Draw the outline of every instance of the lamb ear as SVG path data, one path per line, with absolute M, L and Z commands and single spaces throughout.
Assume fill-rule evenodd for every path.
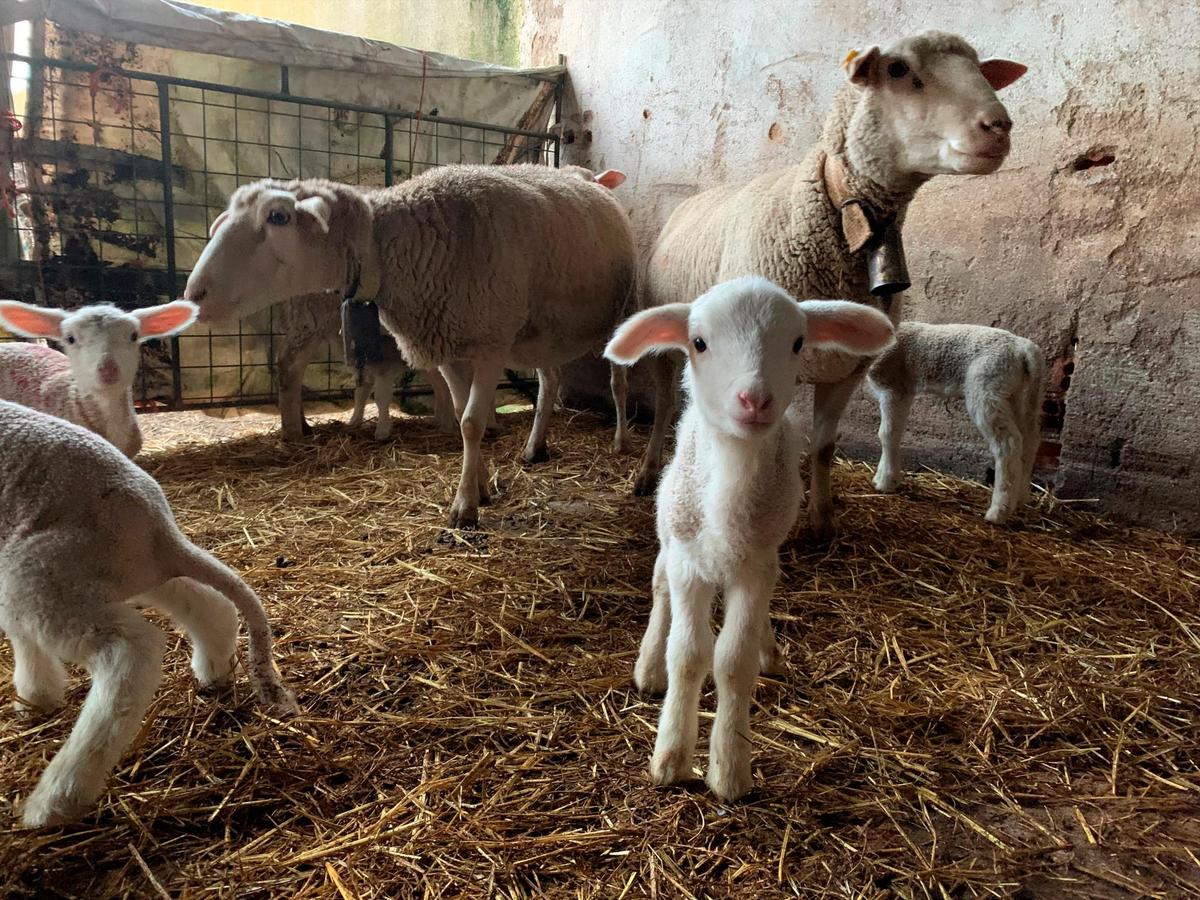
M 861 87 L 865 87 L 871 83 L 875 66 L 880 57 L 880 50 L 878 46 L 873 46 L 864 52 L 853 50 L 847 55 L 842 64 L 846 70 L 850 81 Z
M 894 342 L 894 328 L 889 318 L 881 312 L 863 304 L 844 301 L 803 301 L 799 305 L 806 318 L 806 345 L 813 348 L 839 350 L 859 355 L 874 355 L 888 348 Z
M 993 89 L 998 91 L 1012 84 L 1024 75 L 1027 71 L 1027 67 L 1017 62 L 997 58 L 982 61 L 979 65 L 980 71 Z
M 229 210 L 224 210 L 215 218 L 209 228 L 208 234 L 210 239 L 214 236 L 222 223 L 229 217 Z
M 616 188 L 623 184 L 626 179 L 626 175 L 622 172 L 618 170 L 606 170 L 595 176 L 595 182 L 611 190 Z
M 312 196 L 296 202 L 295 206 L 296 210 L 311 215 L 316 221 L 322 232 L 328 233 L 332 209 L 331 204 L 324 198 L 320 196 Z
M 623 365 L 632 365 L 648 353 L 687 348 L 690 304 L 676 303 L 653 308 L 636 314 L 620 325 L 604 350 L 604 356 L 611 361 Z
M 143 341 L 165 337 L 182 331 L 194 322 L 199 312 L 199 307 L 189 301 L 179 300 L 173 302 L 137 310 L 132 313 L 140 322 L 140 340 Z
M 61 324 L 68 314 L 61 310 L 41 308 L 16 301 L 6 300 L 0 302 L 0 325 L 12 333 L 29 338 L 61 338 Z

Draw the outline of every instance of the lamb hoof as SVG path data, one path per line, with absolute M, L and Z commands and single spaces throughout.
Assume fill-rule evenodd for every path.
M 726 801 L 735 801 L 745 796 L 753 788 L 753 779 L 751 767 L 748 761 L 743 766 L 728 766 L 718 763 L 710 763 L 710 768 L 706 778 L 706 782 L 710 790 L 720 799 Z
M 544 445 L 531 451 L 527 450 L 523 451 L 521 458 L 522 465 L 529 466 L 549 461 L 550 457 L 547 447 Z
M 456 500 L 448 515 L 447 523 L 450 528 L 467 529 L 476 529 L 478 525 L 478 508 L 469 506 Z
M 286 443 L 296 444 L 305 443 L 310 439 L 311 431 L 303 431 L 299 432 L 284 430 L 281 435 L 282 440 Z
M 809 529 L 812 539 L 819 543 L 827 543 L 831 542 L 835 534 L 832 511 L 821 514 L 815 514 L 810 510 L 809 523 Z
M 760 672 L 765 675 L 779 675 L 784 673 L 783 657 L 776 644 L 773 643 L 769 649 L 765 648 L 761 649 L 759 655 Z
M 86 802 L 66 791 L 58 792 L 43 789 L 40 783 L 24 804 L 21 818 L 22 824 L 27 828 L 40 828 L 64 824 L 78 820 L 88 812 L 93 804 Z
M 313 434 L 313 430 L 306 418 L 302 418 L 301 423 L 301 430 L 302 436 L 307 437 L 311 436 Z
M 38 718 L 51 715 L 58 710 L 66 703 L 64 697 L 35 695 L 27 698 L 15 699 L 12 703 L 12 708 L 17 715 L 27 718 Z
M 381 443 L 389 441 L 391 437 L 391 429 L 385 432 L 377 431 L 374 436 L 376 441 Z
M 652 496 L 655 492 L 658 484 L 659 476 L 659 472 L 649 472 L 641 471 L 635 480 L 633 492 L 635 496 Z
M 632 445 L 627 435 L 623 434 L 618 434 L 614 437 L 613 448 L 614 455 L 625 455 L 630 453 L 632 449 Z
M 992 524 L 1001 525 L 1005 524 L 1008 520 L 1011 513 L 1005 510 L 989 509 L 985 516 L 985 520 Z
M 657 665 L 649 662 L 644 662 L 640 657 L 635 665 L 633 679 L 638 692 L 645 697 L 656 698 L 663 696 L 667 689 L 668 682 L 665 661 Z
M 882 493 L 892 493 L 896 491 L 900 479 L 886 478 L 882 478 L 877 476 L 874 480 L 873 484 L 877 492 Z
M 208 693 L 216 693 L 231 687 L 235 665 L 235 656 L 232 654 L 223 659 L 203 658 L 194 658 L 192 665 L 194 674 L 201 690 Z
M 257 692 L 262 703 L 275 715 L 279 717 L 288 717 L 299 714 L 301 710 L 293 694 L 282 682 L 272 681 L 257 685 Z
M 652 758 L 650 766 L 650 776 L 653 783 L 658 786 L 666 786 L 680 783 L 692 778 L 691 759 L 691 754 L 681 749 L 661 752 L 656 752 Z

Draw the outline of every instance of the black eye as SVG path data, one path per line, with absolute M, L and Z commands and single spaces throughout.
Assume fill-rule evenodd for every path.
M 280 210 L 273 210 L 268 215 L 266 219 L 267 224 L 275 226 L 283 226 L 288 224 L 290 220 L 290 216 L 287 212 Z
M 66 340 L 68 344 L 73 344 L 77 341 L 76 340 L 74 336 L 68 336 L 67 335 Z
M 135 332 L 131 334 L 131 341 L 136 342 L 138 338 L 138 334 Z
M 901 61 L 893 61 L 888 65 L 887 70 L 888 75 L 895 80 L 903 77 L 909 72 L 909 68 L 907 64 Z
M 804 341 L 804 337 L 798 337 L 795 341 L 793 345 L 793 353 L 798 354 L 801 350 L 803 346 Z
M 703 353 L 707 348 L 707 343 L 700 337 L 698 337 L 693 340 L 693 345 L 698 353 Z
M 918 77 L 914 75 L 912 79 L 913 88 L 920 91 L 923 87 L 923 81 Z

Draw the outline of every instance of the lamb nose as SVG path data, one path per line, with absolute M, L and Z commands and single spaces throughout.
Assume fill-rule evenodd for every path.
M 773 396 L 769 394 L 764 395 L 746 391 L 738 391 L 737 396 L 743 408 L 752 412 L 765 411 L 770 407 L 773 401 Z
M 1002 114 L 989 115 L 985 114 L 980 117 L 979 125 L 986 132 L 1005 135 L 1011 131 L 1012 127 L 1012 122 L 1006 115 Z

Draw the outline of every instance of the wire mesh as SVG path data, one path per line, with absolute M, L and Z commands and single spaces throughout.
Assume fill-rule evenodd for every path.
M 27 64 L 25 109 L 15 111 L 20 128 L 2 165 L 11 178 L 12 211 L 0 235 L 0 291 L 5 296 L 63 309 L 104 301 L 132 310 L 178 297 L 207 240 L 209 226 L 238 186 L 264 178 L 325 178 L 363 186 L 386 186 L 441 165 L 456 163 L 557 162 L 556 134 L 446 117 L 434 109 L 420 117 L 408 112 L 292 96 L 285 91 L 273 92 L 90 64 L 4 53 L 9 73 L 15 62 Z M 147 343 L 135 393 L 142 409 L 219 406 L 274 401 L 278 388 L 276 348 L 283 337 L 274 307 L 240 322 L 236 330 L 192 331 L 171 341 Z M 307 397 L 345 396 L 353 384 L 332 342 L 304 374 Z M 422 393 L 418 380 L 405 379 L 404 393 Z

